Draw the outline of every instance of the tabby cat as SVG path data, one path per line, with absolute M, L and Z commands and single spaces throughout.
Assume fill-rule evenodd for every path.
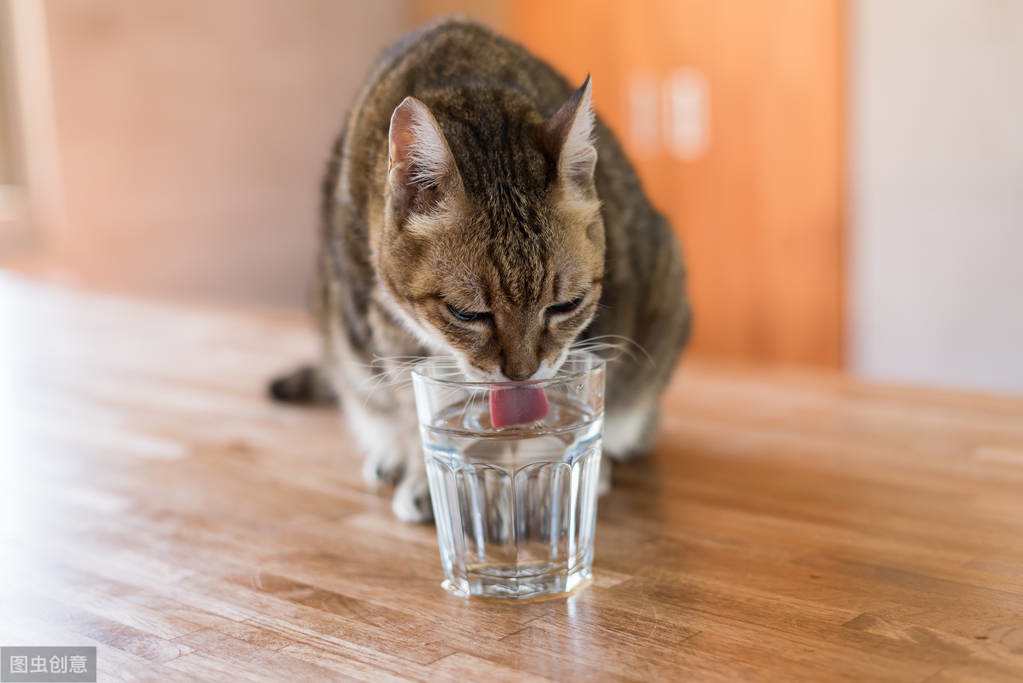
M 590 79 L 575 91 L 550 66 L 479 24 L 447 19 L 403 38 L 380 59 L 359 96 L 335 145 L 323 187 L 323 222 L 313 306 L 324 339 L 324 359 L 272 383 L 271 394 L 282 401 L 338 401 L 364 454 L 363 476 L 371 483 L 397 483 L 392 510 L 403 520 L 428 521 L 431 511 L 411 388 L 392 379 L 407 371 L 407 359 L 440 354 L 454 358 L 466 377 L 483 382 L 552 377 L 574 344 L 622 343 L 624 353 L 607 368 L 605 450 L 616 461 L 647 451 L 656 432 L 659 395 L 667 382 L 690 329 L 690 316 L 680 251 L 664 218 L 652 208 L 615 137 L 592 111 Z

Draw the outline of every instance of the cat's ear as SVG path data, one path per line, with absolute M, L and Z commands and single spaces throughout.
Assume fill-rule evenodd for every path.
M 548 148 L 557 162 L 558 172 L 562 180 L 581 190 L 587 189 L 592 183 L 593 172 L 597 161 L 597 154 L 593 139 L 593 133 L 595 118 L 591 102 L 591 80 L 588 75 L 586 80 L 554 115 L 543 124 L 543 136 Z
M 445 192 L 451 191 L 458 182 L 457 168 L 449 147 L 437 122 L 425 104 L 412 97 L 406 97 L 392 113 L 389 132 L 389 169 L 388 178 L 393 198 L 397 201 L 397 208 L 403 216 L 413 213 L 422 214 L 428 213 L 443 197 Z

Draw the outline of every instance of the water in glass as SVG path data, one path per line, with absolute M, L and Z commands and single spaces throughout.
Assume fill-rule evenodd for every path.
M 522 597 L 570 591 L 589 578 L 592 559 L 596 503 L 601 455 L 602 412 L 557 393 L 550 393 L 550 409 L 545 418 L 532 424 L 494 431 L 491 426 L 485 389 L 439 410 L 428 422 L 420 425 L 447 589 L 463 594 L 496 597 Z

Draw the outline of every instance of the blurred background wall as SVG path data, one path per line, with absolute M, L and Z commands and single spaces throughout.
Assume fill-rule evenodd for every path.
M 850 244 L 850 358 L 853 369 L 875 378 L 1023 391 L 1023 3 L 1016 0 L 860 0 L 852 4 L 851 96 L 853 161 Z
M 43 3 L 53 98 L 56 143 L 66 225 L 42 225 L 47 263 L 91 284 L 146 293 L 301 306 L 314 251 L 319 182 L 330 145 L 351 99 L 378 51 L 407 28 L 407 6 L 400 0 L 363 2 L 247 0 L 62 0 Z
M 433 17 L 454 12 L 475 16 L 524 44 L 578 83 L 592 73 L 596 108 L 621 137 L 655 204 L 667 214 L 685 244 L 695 311 L 693 354 L 750 361 L 848 368 L 875 378 L 1023 391 L 1021 244 L 1021 134 L 1013 122 L 1020 105 L 1022 5 L 1012 0 L 903 1 L 863 0 L 620 0 L 378 0 L 374 3 L 258 0 L 0 0 L 3 17 L 14 15 L 19 26 L 0 52 L 16 96 L 4 159 L 15 159 L 7 174 L 31 188 L 29 167 L 52 171 L 51 191 L 29 204 L 34 250 L 0 250 L 0 264 L 105 289 L 264 306 L 302 306 L 316 240 L 318 185 L 331 142 L 370 63 L 397 35 Z

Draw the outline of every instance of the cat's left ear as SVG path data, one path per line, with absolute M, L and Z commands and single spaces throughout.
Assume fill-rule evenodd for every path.
M 543 124 L 542 134 L 548 148 L 557 162 L 559 175 L 563 181 L 580 190 L 584 191 L 592 185 L 592 180 L 597 158 L 597 152 L 594 145 L 593 134 L 595 119 L 591 101 L 591 80 L 588 75 L 586 80 L 554 115 Z
M 388 179 L 392 194 L 403 217 L 411 213 L 426 214 L 440 202 L 446 192 L 452 191 L 458 184 L 458 171 L 452 154 L 438 123 L 425 104 L 412 97 L 406 97 L 392 113 L 389 132 L 389 166 Z

